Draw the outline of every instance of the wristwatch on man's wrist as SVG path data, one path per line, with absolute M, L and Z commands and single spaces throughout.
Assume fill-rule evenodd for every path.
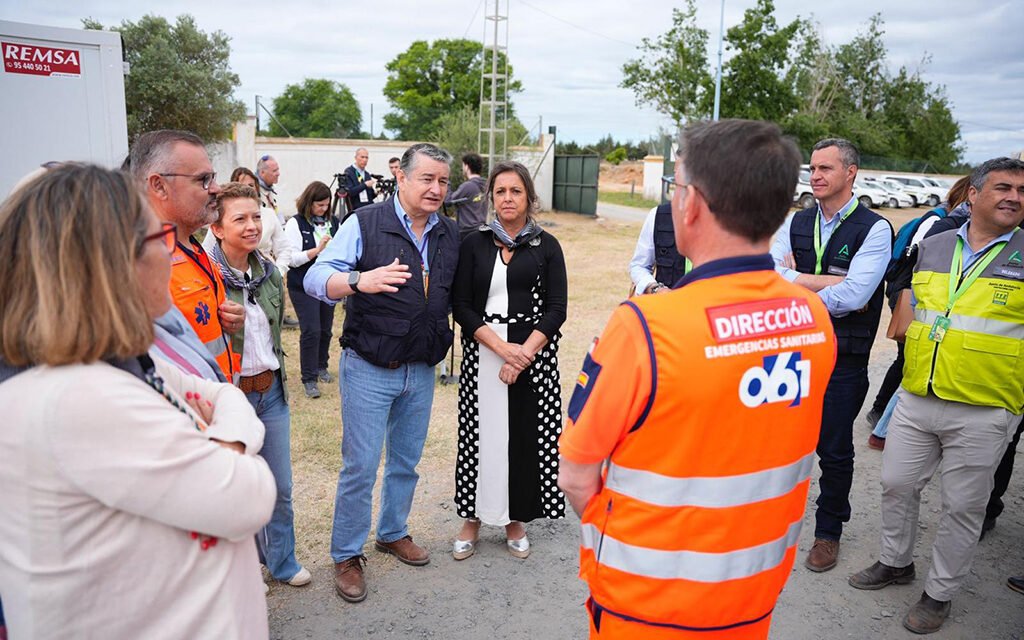
M 350 271 L 348 278 L 348 284 L 353 291 L 359 292 L 358 285 L 361 275 L 359 271 Z
M 657 282 L 652 283 L 645 288 L 644 293 L 649 294 L 655 293 L 661 289 L 664 285 L 656 281 Z

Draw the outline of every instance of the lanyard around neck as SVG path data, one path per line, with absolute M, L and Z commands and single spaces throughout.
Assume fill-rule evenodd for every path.
M 825 247 L 822 243 L 821 238 L 821 223 L 822 215 L 819 203 L 818 211 L 816 215 L 814 229 L 814 246 L 816 257 L 815 275 L 821 274 L 823 256 Z M 838 213 L 839 219 L 833 232 L 833 236 L 841 224 L 856 208 L 859 203 L 855 198 L 845 209 Z
M 984 270 L 997 256 L 1008 241 L 1003 241 L 991 246 L 985 250 L 984 255 L 971 266 L 964 278 L 963 271 L 963 250 L 964 242 L 963 238 L 958 236 L 953 255 L 950 271 L 948 301 L 946 307 L 946 313 L 948 314 L 956 302 L 977 279 Z

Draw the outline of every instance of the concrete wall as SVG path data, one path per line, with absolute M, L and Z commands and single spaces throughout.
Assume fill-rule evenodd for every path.
M 330 185 L 335 173 L 341 173 L 354 162 L 355 150 L 365 148 L 369 151 L 368 172 L 389 177 L 388 159 L 400 155 L 413 143 L 397 141 L 256 137 L 254 116 L 246 120 L 236 124 L 232 141 L 209 146 L 211 159 L 220 181 L 226 181 L 235 167 L 246 166 L 254 171 L 259 158 L 269 154 L 279 162 L 281 172 L 279 182 L 276 188 L 279 204 L 286 217 L 294 215 L 294 202 L 309 183 L 318 180 Z
M 661 178 L 663 174 L 664 162 L 663 156 L 657 155 L 649 155 L 644 158 L 643 173 L 643 198 L 660 202 L 661 196 Z
M 356 149 L 365 147 L 369 153 L 368 172 L 390 177 L 388 161 L 391 157 L 400 157 L 413 142 L 400 141 L 291 138 L 277 138 L 256 136 L 255 117 L 248 117 L 246 121 L 235 124 L 232 141 L 208 145 L 211 159 L 219 181 L 226 182 L 235 167 L 246 166 L 254 171 L 259 157 L 269 154 L 279 162 L 281 173 L 277 188 L 279 205 L 287 218 L 295 213 L 294 202 L 309 183 L 317 179 L 330 185 L 336 173 L 341 173 L 353 162 Z M 551 209 L 554 174 L 554 150 L 545 153 L 553 143 L 553 136 L 544 134 L 541 147 L 513 147 L 509 149 L 510 156 L 526 165 L 535 175 L 535 181 L 542 209 Z
M 520 162 L 529 169 L 534 178 L 534 184 L 538 195 L 540 210 L 551 210 L 553 206 L 554 172 L 554 135 L 544 133 L 541 137 L 541 144 L 537 146 L 514 146 L 509 148 L 509 155 L 510 159 Z

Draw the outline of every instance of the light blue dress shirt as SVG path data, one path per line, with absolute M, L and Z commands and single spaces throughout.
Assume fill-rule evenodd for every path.
M 327 293 L 327 282 L 334 273 L 340 272 L 347 273 L 355 269 L 363 250 L 363 239 L 356 214 L 351 216 L 341 226 L 334 237 L 319 255 L 304 277 L 303 286 L 307 294 L 329 304 L 335 304 L 339 301 L 329 297 Z M 440 223 L 436 211 L 429 216 L 421 239 L 417 237 L 412 228 L 412 220 L 404 210 L 398 197 L 393 198 L 396 216 L 419 251 L 424 271 L 429 273 L 428 238 L 431 230 Z
M 863 243 L 852 258 L 848 273 L 840 283 L 821 289 L 818 293 L 832 317 L 842 317 L 860 309 L 866 305 L 884 277 L 892 253 L 892 236 L 890 224 L 884 220 L 879 220 L 870 229 Z M 792 252 L 790 233 L 793 215 L 788 217 L 776 234 L 770 252 L 775 263 L 777 272 L 790 282 L 794 282 L 801 272 L 783 267 L 784 257 Z M 821 241 L 825 245 L 841 222 L 838 212 L 830 221 L 825 221 L 824 216 L 818 215 L 821 226 Z M 839 211 L 844 210 L 854 202 L 852 197 Z

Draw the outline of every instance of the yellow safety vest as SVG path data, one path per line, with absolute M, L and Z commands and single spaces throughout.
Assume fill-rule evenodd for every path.
M 1019 415 L 1024 407 L 1024 250 L 1024 233 L 1014 233 L 1008 242 L 997 243 L 965 270 L 960 261 L 963 241 L 954 230 L 924 240 L 919 246 L 912 288 L 916 299 L 915 318 L 907 330 L 903 386 L 908 392 L 923 396 L 930 392 L 941 399 L 979 406 L 1001 407 Z

